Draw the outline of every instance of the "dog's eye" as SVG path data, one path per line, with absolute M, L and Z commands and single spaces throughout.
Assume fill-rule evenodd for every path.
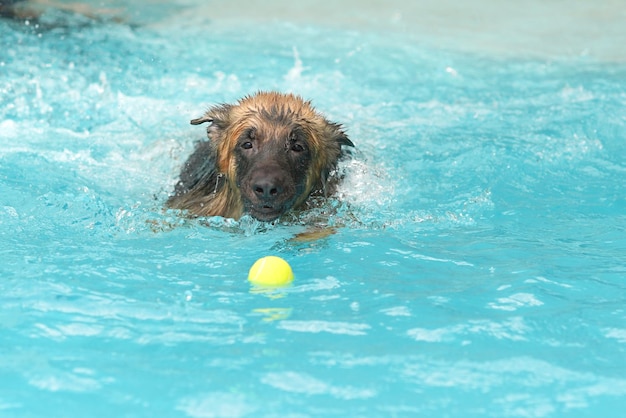
M 253 148 L 254 147 L 253 142 L 256 138 L 256 129 L 254 128 L 250 128 L 245 131 L 244 134 L 241 139 L 240 146 L 241 148 L 245 150 L 249 150 Z
M 298 143 L 292 143 L 290 148 L 291 150 L 292 151 L 298 153 L 305 151 L 305 147 L 302 144 Z
M 292 131 L 289 135 L 287 149 L 295 153 L 299 153 L 303 152 L 307 150 L 305 142 L 301 140 L 301 135 L 296 131 Z

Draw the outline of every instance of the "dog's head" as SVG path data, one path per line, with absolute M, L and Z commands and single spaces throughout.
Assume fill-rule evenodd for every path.
M 191 124 L 212 123 L 206 131 L 216 150 L 218 170 L 227 176 L 229 186 L 234 194 L 239 196 L 245 212 L 262 221 L 274 220 L 289 210 L 302 204 L 314 190 L 325 189 L 329 173 L 334 169 L 341 154 L 341 145 L 354 146 L 339 125 L 330 122 L 314 110 L 310 103 L 290 94 L 270 93 L 259 93 L 244 98 L 234 105 L 222 105 L 210 108 L 202 118 L 192 120 Z

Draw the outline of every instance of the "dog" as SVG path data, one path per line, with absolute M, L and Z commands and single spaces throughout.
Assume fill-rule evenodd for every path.
M 338 161 L 348 152 L 343 147 L 355 147 L 340 125 L 329 121 L 314 109 L 311 103 L 296 95 L 273 92 L 259 92 L 241 99 L 235 104 L 223 104 L 212 107 L 200 118 L 191 120 L 192 125 L 209 123 L 207 130 L 208 141 L 201 141 L 183 166 L 173 194 L 166 202 L 167 207 L 181 210 L 194 217 L 218 216 L 237 219 L 248 214 L 259 221 L 270 222 L 276 220 L 288 212 L 306 207 L 307 201 L 316 196 L 330 196 L 341 179 L 336 170 Z
M 121 16 L 122 9 L 102 8 L 95 8 L 88 3 L 74 2 L 69 3 L 56 0 L 0 0 L 0 18 L 5 18 L 20 21 L 34 21 L 39 24 L 44 23 L 40 20 L 48 11 L 55 11 L 85 18 L 96 21 L 113 21 L 121 24 L 124 20 Z M 65 26 L 63 20 L 56 16 L 56 20 L 45 22 L 44 26 L 52 28 L 52 27 Z

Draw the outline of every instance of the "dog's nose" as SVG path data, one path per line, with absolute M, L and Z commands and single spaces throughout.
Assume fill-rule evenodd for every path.
M 259 198 L 267 200 L 276 198 L 282 194 L 283 189 L 279 182 L 277 178 L 271 176 L 267 176 L 258 179 L 254 182 L 253 187 L 254 192 L 257 196 Z

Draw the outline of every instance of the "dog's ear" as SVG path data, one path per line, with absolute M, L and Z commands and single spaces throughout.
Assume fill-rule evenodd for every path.
M 202 117 L 189 121 L 193 125 L 198 125 L 207 122 L 220 126 L 224 126 L 229 123 L 230 115 L 233 106 L 228 104 L 223 104 L 221 105 L 215 106 L 206 111 L 206 113 Z
M 232 105 L 226 104 L 211 107 L 202 117 L 189 121 L 193 125 L 198 125 L 207 122 L 211 123 L 207 129 L 207 132 L 210 137 L 215 140 L 221 131 L 222 133 L 226 127 L 230 124 L 230 113 L 233 107 Z
M 338 136 L 337 134 L 336 141 L 341 145 L 343 145 L 352 147 L 356 146 L 354 144 L 343 131 L 339 131 Z
M 193 119 L 189 122 L 193 125 L 198 125 L 207 122 L 213 122 L 213 118 L 205 114 L 205 115 L 199 118 Z
M 354 147 L 353 142 L 349 139 L 347 135 L 343 130 L 341 125 L 336 123 L 328 122 L 327 124 L 330 133 L 329 137 L 340 146 L 344 145 L 347 146 Z

